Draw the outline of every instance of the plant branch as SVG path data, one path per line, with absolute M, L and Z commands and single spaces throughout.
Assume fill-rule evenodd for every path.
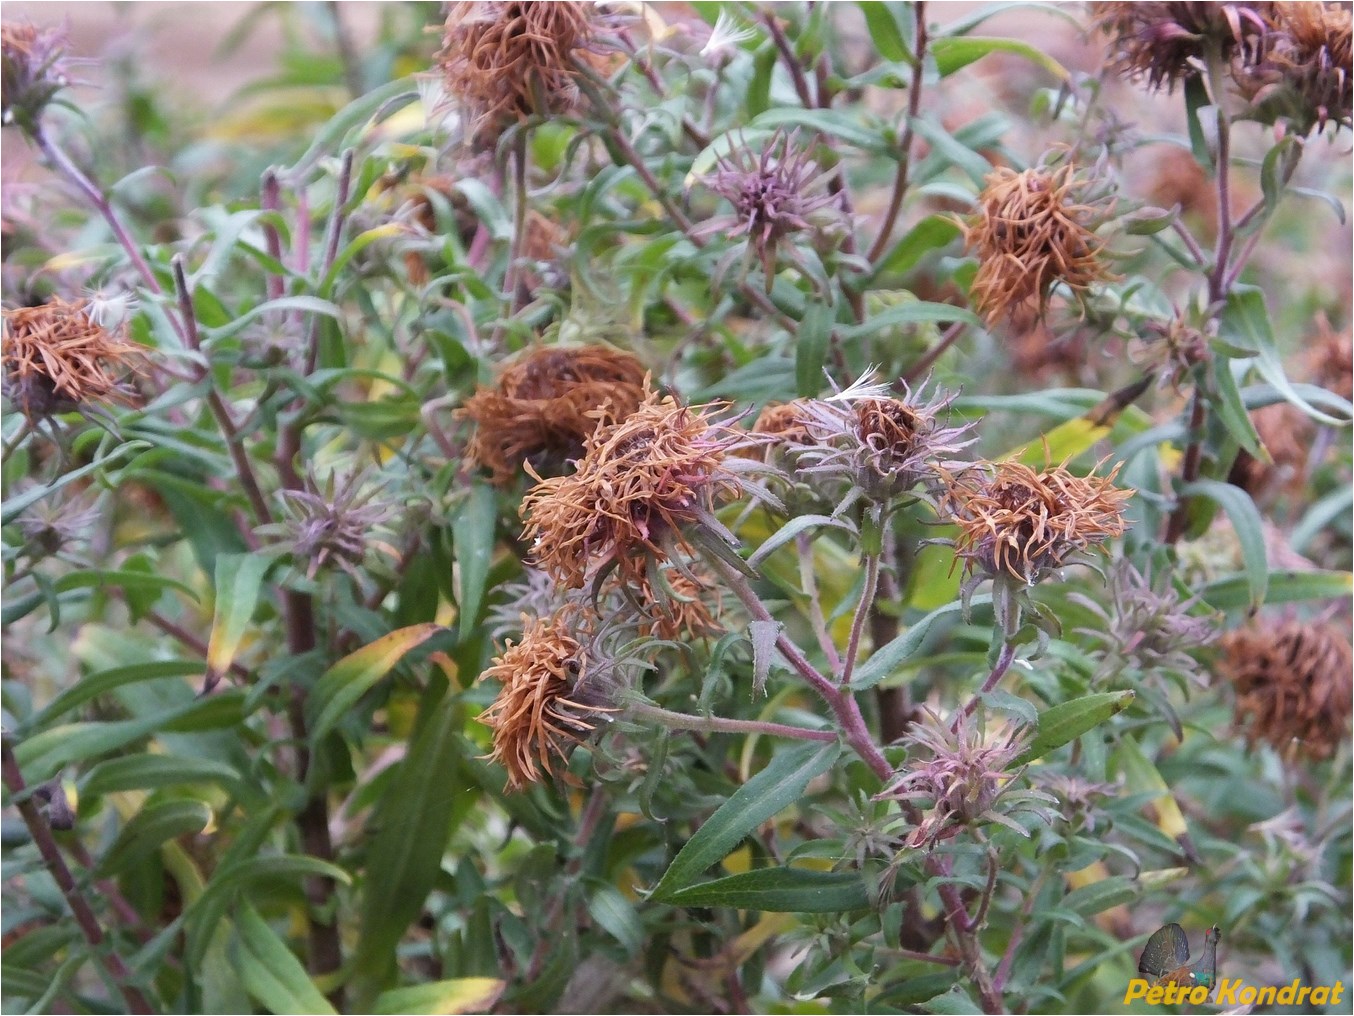
M 555 934 L 559 922 L 563 916 L 569 882 L 577 878 L 583 867 L 586 846 L 590 843 L 606 813 L 608 796 L 604 787 L 598 786 L 593 791 L 582 811 L 573 838 L 574 854 L 564 867 L 564 884 L 551 901 L 550 909 L 542 925 L 544 931 L 537 944 L 528 963 L 525 983 L 531 984 L 538 980 L 551 954 L 558 947 L 558 940 Z
M 849 685 L 858 657 L 861 638 L 866 621 L 873 607 L 878 587 L 881 553 L 873 552 L 866 555 L 865 581 L 860 600 L 854 612 L 841 680 L 842 685 Z
M 801 532 L 796 537 L 801 587 L 808 600 L 810 622 L 829 667 L 835 674 L 841 674 L 841 661 L 836 647 L 827 628 L 818 592 L 814 564 L 812 557 L 812 544 L 807 534 Z
M 915 363 L 910 366 L 904 375 L 904 379 L 910 384 L 915 383 L 929 371 L 935 363 L 958 339 L 963 333 L 967 325 L 962 321 L 956 321 L 944 332 L 934 346 L 925 353 Z
M 997 660 L 991 672 L 978 692 L 968 702 L 954 720 L 951 727 L 951 731 L 957 731 L 961 720 L 971 715 L 976 709 L 982 695 L 993 691 L 1009 668 L 1015 657 L 1016 647 L 1013 641 L 1008 637 L 1003 643 Z
M 638 702 L 627 704 L 629 714 L 653 721 L 671 729 L 712 733 L 716 732 L 756 734 L 814 741 L 837 741 L 839 735 L 832 731 L 807 728 L 770 722 L 685 714 L 645 703 Z
M 325 251 L 319 274 L 321 281 L 328 275 L 336 259 L 346 219 L 346 206 L 350 193 L 354 156 L 353 149 L 349 148 L 343 154 L 333 207 L 327 228 Z M 312 319 L 307 340 L 304 372 L 307 377 L 314 372 L 318 362 L 318 351 L 320 324 L 320 317 L 316 314 Z M 299 240 L 303 245 L 307 239 L 303 236 Z
M 3 772 L 3 781 L 43 861 L 44 866 L 58 886 L 83 936 L 90 946 L 93 953 L 121 994 L 130 1012 L 147 1015 L 156 1011 L 141 990 L 132 983 L 132 974 L 120 956 L 107 945 L 106 938 L 97 916 L 75 880 L 59 848 L 52 830 L 31 796 L 24 793 L 27 787 L 13 752 L 10 739 L 7 735 L 0 746 L 0 768 Z
M 908 94 L 907 113 L 899 143 L 899 161 L 889 205 L 878 235 L 868 254 L 868 259 L 873 265 L 887 249 L 909 185 L 911 156 L 915 133 L 913 124 L 920 111 L 925 56 L 928 40 L 926 29 L 924 0 L 916 0 L 913 4 L 914 26 L 914 59 Z

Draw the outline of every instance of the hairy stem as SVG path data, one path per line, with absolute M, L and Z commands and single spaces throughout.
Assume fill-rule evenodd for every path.
M 866 555 L 865 581 L 860 600 L 854 612 L 841 680 L 842 685 L 849 685 L 858 658 L 861 639 L 865 624 L 873 608 L 878 586 L 881 553 L 874 552 Z
M 132 981 L 132 974 L 120 956 L 107 946 L 106 937 L 95 913 L 76 881 L 59 848 L 52 830 L 31 796 L 24 793 L 27 787 L 13 752 L 10 739 L 6 736 L 0 746 L 0 769 L 3 773 L 3 781 L 42 859 L 44 866 L 58 886 L 83 936 L 88 943 L 95 958 L 116 986 L 130 1012 L 147 1015 L 156 1011 L 144 994 Z
M 838 740 L 838 734 L 832 731 L 807 728 L 770 722 L 686 714 L 643 703 L 630 703 L 626 709 L 631 715 L 650 720 L 671 729 L 713 733 L 717 732 L 732 733 L 761 734 L 778 737 L 825 742 Z
M 956 715 L 951 727 L 951 731 L 957 731 L 962 719 L 971 715 L 976 709 L 983 695 L 994 690 L 1014 660 L 1016 648 L 1015 644 L 1008 638 L 1003 644 L 996 662 L 991 672 L 978 692 L 969 700 L 960 713 Z
M 914 59 L 908 93 L 907 113 L 899 143 L 899 161 L 889 205 L 875 242 L 869 250 L 868 261 L 875 263 L 887 249 L 908 188 L 914 133 L 913 122 L 919 116 L 925 56 L 928 40 L 926 29 L 924 0 L 915 0 L 912 6 L 914 18 Z

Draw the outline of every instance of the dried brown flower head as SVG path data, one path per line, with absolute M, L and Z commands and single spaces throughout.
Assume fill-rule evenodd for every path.
M 132 394 L 121 384 L 127 373 L 136 371 L 145 353 L 143 347 L 124 341 L 90 319 L 85 299 L 71 302 L 56 298 L 40 306 L 3 310 L 4 334 L 0 362 L 3 366 L 5 393 L 28 418 L 33 421 L 99 401 L 130 403 Z
M 1054 379 L 1082 380 L 1087 374 L 1090 358 L 1089 343 L 1084 329 L 1076 328 L 1055 332 L 1048 323 L 1040 318 L 1036 308 L 1027 304 L 1024 308 L 1015 310 L 1011 317 L 1008 337 L 1004 344 L 1014 371 L 1022 377 L 1041 384 Z
M 1195 367 L 1212 359 L 1209 335 L 1177 313 L 1168 321 L 1152 320 L 1145 325 L 1142 336 L 1131 340 L 1128 349 L 1129 358 L 1148 372 L 1156 374 L 1158 388 L 1169 387 L 1177 393 L 1181 392 L 1183 383 L 1194 374 Z
M 523 619 L 523 636 L 515 646 L 510 640 L 503 651 L 482 674 L 480 680 L 499 680 L 503 686 L 496 699 L 477 719 L 493 729 L 493 751 L 489 757 L 507 768 L 509 789 L 517 790 L 556 773 L 575 745 L 583 742 L 596 728 L 598 718 L 612 709 L 604 706 L 605 696 L 590 672 L 596 667 L 584 642 L 591 632 L 587 616 L 578 610 L 568 606 L 547 619 Z
M 1075 167 L 1069 162 L 1058 168 L 1033 168 L 1020 172 L 1003 166 L 988 176 L 979 199 L 980 211 L 974 219 L 963 224 L 967 249 L 976 253 L 980 264 L 971 291 L 974 304 L 989 325 L 1033 300 L 1042 318 L 1053 286 L 1060 282 L 1077 292 L 1111 276 L 1101 258 L 1105 245 L 1092 230 L 1111 210 L 1096 203 L 1080 203 L 1088 193 L 1089 182 L 1078 178 Z
M 690 566 L 683 570 L 673 566 L 663 566 L 653 576 L 645 575 L 637 591 L 636 601 L 643 617 L 639 629 L 641 634 L 665 640 L 676 640 L 682 637 L 701 638 L 721 633 L 723 629 L 716 619 L 722 606 L 718 590 L 713 582 L 703 581 L 699 571 L 694 576 Z
M 631 354 L 604 345 L 576 347 L 536 347 L 503 369 L 493 387 L 478 390 L 460 411 L 477 426 L 466 453 L 472 462 L 492 470 L 494 484 L 508 484 L 527 461 L 539 474 L 561 471 L 567 461 L 582 454 L 584 440 L 602 423 L 615 423 L 632 413 L 644 398 L 645 367 Z
M 0 25 L 0 123 L 17 125 L 29 133 L 33 132 L 43 109 L 58 91 L 70 83 L 64 51 L 67 41 L 65 32 L 56 28 L 20 23 Z
M 690 408 L 651 391 L 635 412 L 619 422 L 598 428 L 588 439 L 575 473 L 542 481 L 529 491 L 522 505 L 526 539 L 531 542 L 536 562 L 566 588 L 580 588 L 603 568 L 614 562 L 619 580 L 640 586 L 650 560 L 668 561 L 671 546 L 691 550 L 680 528 L 705 516 L 719 499 L 739 492 L 734 474 L 724 467 L 729 448 L 746 436 L 710 418 L 719 407 Z
M 1333 625 L 1290 622 L 1275 626 L 1259 623 L 1223 636 L 1220 670 L 1231 682 L 1237 694 L 1236 720 L 1246 731 L 1251 744 L 1266 740 L 1285 756 L 1302 755 L 1316 760 L 1330 757 L 1347 735 L 1351 706 L 1351 648 L 1347 637 Z
M 1226 3 L 1173 0 L 1168 2 L 1101 2 L 1088 5 L 1096 27 L 1111 37 L 1109 64 L 1118 73 L 1132 80 L 1146 79 L 1149 90 L 1173 89 L 1177 83 L 1199 74 L 1210 54 L 1225 63 L 1243 67 L 1259 61 L 1274 3 Z
M 568 112 L 578 99 L 576 60 L 584 58 L 597 33 L 597 5 L 569 0 L 550 2 L 489 0 L 485 2 L 459 2 L 451 4 L 444 28 L 443 47 L 437 57 L 447 93 L 462 105 L 467 117 L 467 133 L 473 137 L 495 137 L 511 125 L 537 115 L 546 116 Z
M 946 505 L 960 530 L 955 546 L 968 565 L 994 577 L 1006 576 L 1031 585 L 1078 554 L 1126 531 L 1122 508 L 1133 492 L 1112 485 L 1118 466 L 1107 477 L 1078 477 L 1060 465 L 1037 471 L 1019 462 L 1007 460 L 970 469 L 956 476 L 947 475 Z
M 1253 98 L 1258 103 L 1273 97 L 1280 105 L 1298 134 L 1324 129 L 1327 122 L 1350 127 L 1354 83 L 1351 78 L 1354 49 L 1351 44 L 1351 12 L 1348 3 L 1322 3 L 1306 1 L 1275 3 L 1273 14 L 1274 32 L 1266 39 L 1266 56 L 1253 78 L 1262 86 Z
M 1314 335 L 1309 337 L 1306 352 L 1306 366 L 1308 374 L 1316 384 L 1340 395 L 1347 400 L 1354 399 L 1354 342 L 1348 329 L 1338 333 L 1333 329 L 1325 315 L 1321 314 L 1317 318 Z

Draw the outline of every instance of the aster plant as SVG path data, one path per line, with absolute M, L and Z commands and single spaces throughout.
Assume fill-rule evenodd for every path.
M 1154 930 L 1223 928 L 1218 976 L 1279 984 L 1351 982 L 1350 828 L 1350 247 L 1337 207 L 1350 183 L 1348 6 L 1286 3 L 1027 5 L 1015 21 L 936 4 L 473 3 L 385 5 L 373 20 L 346 4 L 260 5 L 230 37 L 267 33 L 285 48 L 276 75 L 201 101 L 165 83 L 139 29 L 114 54 L 88 51 L 89 25 L 5 24 L 1 509 L 5 1007 L 30 1012 L 1093 1012 L 1117 1010 Z

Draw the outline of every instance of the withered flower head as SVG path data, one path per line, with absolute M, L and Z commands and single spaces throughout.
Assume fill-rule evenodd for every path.
M 1264 740 L 1285 756 L 1302 755 L 1312 759 L 1329 758 L 1347 736 L 1351 707 L 1351 648 L 1347 637 L 1333 625 L 1290 622 L 1279 625 L 1259 623 L 1224 635 L 1220 668 L 1236 691 L 1236 722 L 1245 729 L 1251 745 Z
M 909 744 L 909 756 L 897 778 L 877 797 L 929 802 L 930 809 L 904 842 L 909 847 L 933 846 L 939 839 L 955 835 L 961 828 L 976 823 L 995 822 L 1028 837 L 1028 832 L 1010 817 L 1011 812 L 1031 809 L 1048 815 L 1048 810 L 1035 803 L 1057 803 L 1054 797 L 1035 790 L 1013 791 L 1012 786 L 1019 773 L 1009 769 L 1023 747 L 1023 739 L 1017 734 L 989 744 L 980 728 L 972 726 L 968 716 L 960 714 L 956 729 L 926 708 L 927 719 L 912 725 L 904 739 Z M 927 758 L 912 758 L 919 748 Z
M 1351 12 L 1348 3 L 1282 2 L 1273 5 L 1274 31 L 1267 37 L 1265 59 L 1252 75 L 1259 88 L 1253 98 L 1257 104 L 1272 99 L 1282 108 L 1298 134 L 1324 129 L 1327 123 L 1350 127 L 1354 84 L 1352 80 Z
M 596 728 L 599 717 L 611 710 L 603 705 L 607 697 L 594 677 L 598 664 L 585 644 L 591 628 L 587 614 L 568 606 L 547 619 L 523 619 L 523 636 L 516 645 L 509 641 L 502 652 L 482 674 L 480 680 L 499 680 L 503 686 L 495 700 L 477 719 L 493 729 L 493 751 L 489 757 L 507 768 L 509 789 L 517 790 L 556 773 L 575 745 L 583 742 Z
M 1179 394 L 1182 385 L 1194 372 L 1195 367 L 1211 358 L 1210 336 L 1177 313 L 1169 321 L 1153 320 L 1145 324 L 1142 335 L 1130 341 L 1128 352 L 1131 359 L 1145 370 L 1156 374 L 1158 388 L 1170 387 Z
M 101 515 L 98 505 L 98 490 L 79 494 L 70 493 L 71 488 L 67 487 L 53 495 L 45 497 L 28 508 L 18 520 L 19 529 L 32 546 L 43 554 L 54 554 L 90 540 L 95 526 Z
M 990 325 L 1004 315 L 1009 316 L 1029 301 L 1034 301 L 1042 318 L 1052 289 L 1059 281 L 1077 293 L 1111 276 L 1102 259 L 1104 244 L 1093 230 L 1109 216 L 1113 203 L 1090 195 L 1091 181 L 1077 177 L 1075 165 L 1067 162 L 1058 168 L 1035 167 L 1021 172 L 1002 166 L 988 176 L 979 199 L 980 211 L 973 220 L 962 223 L 967 250 L 975 252 L 980 263 L 971 291 L 975 306 Z
M 690 551 L 680 527 L 708 516 L 717 501 L 740 491 L 734 473 L 725 465 L 729 448 L 746 436 L 710 418 L 719 407 L 691 408 L 651 391 L 633 413 L 617 423 L 600 427 L 587 440 L 584 453 L 573 474 L 542 480 L 528 492 L 520 512 L 526 521 L 524 537 L 531 542 L 536 562 L 566 588 L 580 588 L 602 569 L 614 562 L 621 580 L 640 585 L 650 560 L 667 561 L 672 545 Z
M 798 145 L 798 131 L 788 135 L 778 130 L 756 152 L 744 142 L 720 159 L 714 172 L 703 181 L 707 187 L 733 204 L 734 215 L 713 217 L 696 228 L 699 235 L 716 233 L 747 238 L 748 248 L 761 263 L 768 293 L 776 273 L 775 262 L 783 252 L 794 264 L 802 265 L 802 258 L 786 240 L 796 234 L 826 227 L 836 220 L 837 197 L 827 191 L 828 177 L 810 157 L 809 149 Z
M 878 503 L 911 491 L 921 482 L 936 477 L 938 462 L 973 442 L 966 435 L 971 426 L 943 427 L 940 420 L 955 396 L 936 390 L 928 399 L 923 397 L 924 385 L 915 393 L 906 387 L 903 399 L 890 396 L 886 385 L 872 384 L 869 373 L 858 383 L 826 399 L 806 400 L 799 413 L 813 441 L 798 453 L 797 467 L 804 475 L 828 481 L 841 481 L 848 487 L 843 499 L 852 501 L 860 495 Z
M 598 9 L 595 4 L 562 0 L 547 3 L 525 0 L 452 3 L 444 27 L 443 47 L 437 57 L 448 95 L 461 104 L 467 114 L 469 135 L 494 138 L 511 125 L 537 115 L 547 116 L 569 112 L 578 99 L 578 61 L 596 38 Z
M 477 425 L 466 452 L 471 461 L 491 469 L 494 483 L 504 485 L 511 482 L 526 461 L 538 472 L 556 472 L 581 453 L 585 439 L 602 423 L 616 423 L 637 409 L 644 396 L 645 367 L 633 355 L 607 346 L 596 345 L 580 347 L 536 347 L 503 369 L 493 387 L 478 390 L 460 411 Z
M 1233 67 L 1254 64 L 1260 57 L 1274 3 L 1226 3 L 1173 0 L 1169 2 L 1101 2 L 1088 5 L 1096 26 L 1111 38 L 1110 67 L 1131 80 L 1146 78 L 1150 91 L 1165 87 L 1169 90 L 1185 79 L 1199 75 L 1210 55 Z
M 724 630 L 716 619 L 722 607 L 722 600 L 717 586 L 689 564 L 681 568 L 671 565 L 664 566 L 644 576 L 635 594 L 622 585 L 621 594 L 632 598 L 641 615 L 640 634 L 665 640 L 676 640 L 684 636 L 698 639 L 717 634 Z
M 1078 477 L 1060 465 L 1037 471 L 1019 462 L 1008 460 L 972 468 L 955 476 L 947 474 L 945 502 L 960 533 L 955 546 L 970 568 L 980 569 L 991 577 L 1006 577 L 1031 585 L 1081 552 L 1124 533 L 1123 505 L 1134 492 L 1113 486 L 1118 466 L 1106 477 Z
M 1182 599 L 1165 571 L 1154 577 L 1150 570 L 1145 575 L 1124 557 L 1109 570 L 1107 584 L 1108 602 L 1076 593 L 1069 597 L 1094 613 L 1101 621 L 1095 628 L 1078 630 L 1101 646 L 1102 670 L 1118 671 L 1130 666 L 1143 675 L 1171 674 L 1184 676 L 1202 684 L 1206 682 L 1193 653 L 1213 643 L 1218 634 L 1215 618 L 1191 615 L 1190 610 L 1199 603 L 1198 597 Z
M 40 306 L 3 310 L 4 334 L 0 362 L 3 366 L 5 393 L 28 418 L 36 420 L 102 400 L 129 404 L 131 396 L 119 375 L 136 370 L 146 351 L 140 346 L 130 343 L 90 320 L 85 299 L 71 302 L 56 298 Z
M 17 125 L 27 132 L 33 133 L 43 109 L 57 92 L 70 83 L 65 55 L 66 33 L 59 29 L 28 24 L 2 24 L 0 31 L 0 123 Z
M 284 490 L 281 494 L 285 516 L 283 521 L 256 527 L 260 536 L 277 538 L 273 546 L 288 550 L 299 568 L 304 563 L 306 578 L 313 578 L 321 569 L 336 565 L 358 582 L 362 581 L 361 568 L 370 549 L 380 549 L 392 558 L 399 555 L 388 543 L 378 539 L 379 527 L 395 513 L 395 506 L 378 498 L 381 488 L 377 484 L 364 489 L 366 478 L 360 473 L 352 473 L 339 485 L 332 472 L 322 489 L 312 476 L 305 477 L 306 490 Z

